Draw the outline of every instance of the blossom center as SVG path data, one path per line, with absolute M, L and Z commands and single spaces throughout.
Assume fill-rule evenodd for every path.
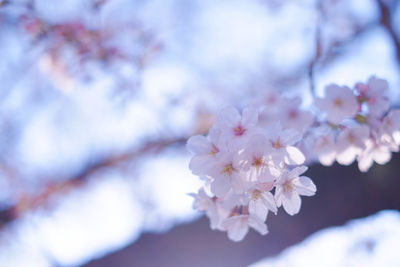
M 233 129 L 234 130 L 234 134 L 237 136 L 241 136 L 245 133 L 246 129 L 241 125 L 238 126 Z
M 256 189 L 254 190 L 253 190 L 252 194 L 252 198 L 253 200 L 257 200 L 260 196 L 262 192 L 260 190 Z
M 212 148 L 210 152 L 209 153 L 210 156 L 212 156 L 216 155 L 219 151 L 219 149 L 213 144 L 212 143 Z
M 368 104 L 373 104 L 371 105 L 376 104 L 377 100 L 376 98 L 370 98 L 368 102 L 370 103 Z
M 353 144 L 354 142 L 355 144 L 356 138 L 353 134 L 349 134 L 348 137 L 348 139 L 349 143 Z
M 233 171 L 235 170 L 232 165 L 233 164 L 229 164 L 225 166 L 222 172 L 224 174 L 232 175 Z
M 283 184 L 283 188 L 285 192 L 290 192 L 294 191 L 294 187 L 292 183 L 290 182 L 292 181 L 288 181 Z
M 272 104 L 276 102 L 277 100 L 276 96 L 272 95 L 267 98 L 267 103 Z
M 265 165 L 263 157 L 257 157 L 259 158 L 254 158 L 253 161 L 252 165 L 254 166 L 258 169 Z
M 343 100 L 339 98 L 337 98 L 336 100 L 335 98 L 334 105 L 337 107 L 342 107 L 343 103 Z
M 289 118 L 292 119 L 296 119 L 298 116 L 299 115 L 297 110 L 291 110 L 289 113 Z
M 285 147 L 281 144 L 280 139 L 276 140 L 275 142 L 273 141 L 271 141 L 272 146 L 276 149 L 279 149 Z

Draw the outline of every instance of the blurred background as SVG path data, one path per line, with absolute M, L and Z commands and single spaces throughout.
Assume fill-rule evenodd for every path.
M 188 170 L 189 155 L 184 146 L 188 136 L 207 133 L 218 109 L 229 104 L 241 108 L 271 88 L 279 89 L 286 96 L 302 96 L 304 107 L 310 106 L 312 91 L 321 96 L 325 84 L 334 83 L 351 86 L 373 75 L 389 80 L 391 102 L 397 106 L 400 102 L 400 1 L 395 0 L 120 0 L 0 0 L 0 266 L 89 266 L 248 266 L 399 266 L 400 222 L 400 178 L 400 158 L 397 153 L 386 166 L 373 166 L 368 173 L 361 174 L 355 166 L 311 167 L 307 174 L 318 187 L 317 196 L 304 199 L 301 212 L 292 218 L 283 212 L 268 218 L 269 235 L 263 237 L 252 231 L 241 244 L 229 241 L 224 233 L 212 231 L 206 218 L 192 209 L 192 199 L 187 193 L 196 192 L 203 183 Z

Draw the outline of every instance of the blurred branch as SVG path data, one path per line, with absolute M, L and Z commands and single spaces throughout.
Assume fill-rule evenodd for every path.
M 399 65 L 400 65 L 400 37 L 397 35 L 395 30 L 392 24 L 392 20 L 391 11 L 388 5 L 382 0 L 377 0 L 377 3 L 379 6 L 381 16 L 380 20 L 380 24 L 386 29 L 390 36 L 392 40 L 395 47 L 396 58 Z
M 314 56 L 309 61 L 302 65 L 297 69 L 295 71 L 283 76 L 279 76 L 274 82 L 283 86 L 294 84 L 298 84 L 301 79 L 302 81 L 305 77 L 304 74 L 304 70 L 307 70 L 306 76 L 310 81 L 310 89 L 313 95 L 315 92 L 315 68 L 317 64 L 319 71 L 327 67 L 338 58 L 347 52 L 344 48 L 349 45 L 358 40 L 358 38 L 370 30 L 374 28 L 377 24 L 376 22 L 370 22 L 372 23 L 357 26 L 353 34 L 349 37 L 343 40 L 333 43 L 329 46 L 324 48 L 322 44 L 321 36 L 316 35 L 316 42 L 319 46 Z M 321 33 L 317 33 L 320 35 Z
M 186 137 L 176 137 L 178 138 L 161 139 L 145 142 L 141 146 L 133 148 L 121 153 L 107 156 L 88 164 L 82 169 L 70 177 L 66 177 L 58 180 L 45 183 L 44 189 L 39 194 L 29 195 L 25 195 L 18 199 L 16 203 L 7 207 L 3 207 L 0 211 L 0 229 L 14 221 L 26 213 L 41 208 L 46 207 L 50 202 L 53 197 L 66 194 L 72 191 L 84 187 L 93 175 L 94 175 L 99 171 L 106 168 L 122 168 L 122 164 L 127 164 L 149 155 L 156 155 L 168 148 L 175 146 L 183 146 L 186 141 Z
M 314 70 L 315 66 L 321 56 L 322 52 L 322 48 L 321 39 L 320 35 L 321 35 L 319 26 L 317 26 L 315 40 L 316 38 L 316 49 L 315 56 L 311 61 L 309 65 L 308 72 L 309 79 L 310 85 L 310 90 L 313 97 L 315 97 L 316 96 L 315 91 Z
M 316 64 L 322 54 L 321 30 L 321 23 L 320 19 L 323 15 L 322 2 L 317 3 L 317 12 L 318 14 L 315 37 L 315 55 L 313 59 L 311 61 L 309 65 L 308 72 L 310 87 L 311 94 L 314 98 L 316 96 L 315 91 L 314 70 Z

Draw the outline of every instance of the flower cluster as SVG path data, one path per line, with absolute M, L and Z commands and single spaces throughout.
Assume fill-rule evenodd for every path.
M 359 169 L 364 172 L 368 170 L 372 165 L 374 161 L 380 164 L 386 164 L 391 158 L 391 152 L 399 152 L 400 138 L 400 110 L 390 110 L 390 103 L 387 95 L 388 83 L 384 80 L 372 76 L 367 83 L 357 83 L 353 89 L 344 86 L 330 85 L 326 87 L 326 93 L 325 98 L 316 98 L 316 106 L 325 114 L 325 120 L 321 121 L 317 126 L 310 129 L 310 133 L 307 138 L 308 144 L 305 146 L 309 156 L 318 160 L 321 164 L 330 166 L 335 160 L 342 165 L 348 165 L 357 160 Z
M 259 110 L 254 107 L 245 108 L 241 114 L 234 107 L 227 107 L 219 113 L 216 124 L 211 128 L 207 137 L 199 135 L 191 137 L 187 143 L 187 149 L 194 154 L 189 166 L 193 173 L 205 180 L 205 186 L 196 194 L 191 194 L 195 199 L 194 207 L 201 211 L 205 211 L 211 222 L 211 228 L 228 232 L 228 237 L 234 241 L 242 241 L 250 226 L 263 235 L 268 232 L 265 222 L 269 210 L 276 214 L 278 207 L 282 206 L 288 214 L 293 215 L 299 212 L 301 204 L 300 195 L 311 196 L 315 194 L 316 188 L 310 178 L 301 175 L 308 169 L 303 164 L 305 160 L 304 154 L 295 146 L 302 137 L 301 133 L 291 128 L 284 128 L 278 123 L 266 128 L 260 124 L 258 118 Z
M 344 86 L 332 85 L 327 86 L 325 96 L 315 99 L 315 105 L 321 112 L 317 116 L 310 112 L 301 108 L 301 98 L 291 98 L 285 97 L 275 90 L 268 90 L 241 113 L 233 107 L 227 107 L 221 110 L 214 125 L 206 136 L 197 135 L 190 138 L 187 143 L 187 148 L 193 155 L 189 165 L 192 173 L 204 180 L 205 184 L 196 194 L 191 194 L 195 199 L 194 208 L 205 212 L 211 223 L 211 228 L 228 232 L 228 237 L 234 241 L 242 240 L 250 227 L 262 234 L 269 232 L 265 223 L 269 210 L 276 214 L 281 205 L 288 214 L 293 215 L 299 212 L 301 205 L 301 196 L 311 196 L 315 194 L 316 187 L 310 178 L 301 175 L 308 169 L 304 164 L 319 162 L 324 165 L 331 165 L 335 160 L 341 164 L 348 165 L 357 160 L 360 171 L 367 171 L 372 165 L 374 161 L 380 164 L 385 164 L 390 160 L 392 152 L 398 152 L 400 143 L 400 110 L 390 110 L 390 103 L 386 93 L 388 86 L 386 81 L 372 76 L 367 83 L 357 83 L 353 89 Z
M 91 27 L 80 21 L 68 21 L 60 23 L 52 23 L 43 19 L 34 14 L 27 13 L 20 16 L 19 21 L 22 29 L 31 37 L 33 42 L 42 42 L 44 48 L 51 56 L 67 63 L 71 60 L 71 56 L 81 64 L 97 62 L 102 63 L 132 63 L 140 68 L 144 67 L 149 59 L 155 55 L 162 49 L 162 45 L 152 32 L 144 30 L 142 25 L 137 22 L 124 26 L 114 27 Z M 134 49 L 127 49 L 121 42 L 122 35 L 136 41 Z

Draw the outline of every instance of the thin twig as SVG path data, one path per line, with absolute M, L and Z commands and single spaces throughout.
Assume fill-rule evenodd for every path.
M 377 3 L 379 6 L 381 16 L 380 20 L 380 24 L 386 29 L 390 36 L 392 40 L 395 47 L 396 58 L 399 65 L 400 65 L 400 38 L 397 34 L 392 24 L 391 10 L 390 9 L 383 1 L 384 0 L 377 0 Z

